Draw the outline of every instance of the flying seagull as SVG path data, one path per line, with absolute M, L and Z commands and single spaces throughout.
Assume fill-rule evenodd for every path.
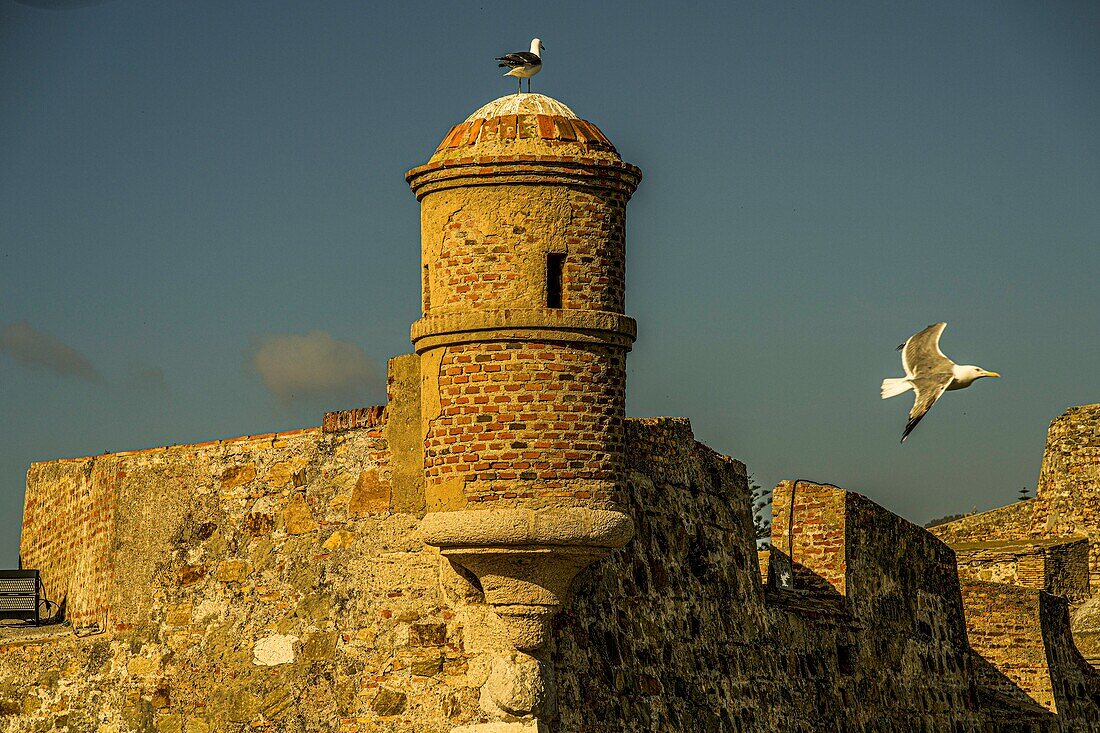
M 541 70 L 542 62 L 540 54 L 544 47 L 540 39 L 534 38 L 531 42 L 530 52 L 511 53 L 496 59 L 501 62 L 497 67 L 510 67 L 510 70 L 503 75 L 517 77 L 519 85 L 519 93 L 522 93 L 522 80 L 526 78 L 528 82 L 528 92 L 530 92 L 530 78 Z
M 939 349 L 939 339 L 947 324 L 942 322 L 931 325 L 912 336 L 903 344 L 897 347 L 902 353 L 902 364 L 907 376 L 900 378 L 888 378 L 883 381 L 881 387 L 881 398 L 886 399 L 913 389 L 915 393 L 914 405 L 909 414 L 909 419 L 901 438 L 902 443 L 945 391 L 965 388 L 981 377 L 999 377 L 999 373 L 987 371 L 974 365 L 957 365 L 945 356 Z

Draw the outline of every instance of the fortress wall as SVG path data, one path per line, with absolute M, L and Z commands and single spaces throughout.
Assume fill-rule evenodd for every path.
M 1086 536 L 1089 543 L 1089 583 L 1093 588 L 1100 587 L 1100 403 L 1070 408 L 1050 424 L 1035 498 L 966 517 L 931 528 L 932 532 L 951 545 L 1075 537 Z M 987 575 L 1008 577 L 1004 567 L 998 569 L 990 568 Z
M 950 545 L 974 542 L 983 542 L 992 540 L 1023 541 L 1044 536 L 1042 508 L 1035 498 L 1011 504 L 988 511 L 966 516 L 960 519 L 931 527 L 928 531 Z
M 1042 589 L 1045 583 L 1045 564 L 1041 548 L 1033 544 L 1023 543 L 1014 543 L 1008 547 L 989 546 L 984 543 L 964 543 L 953 546 L 957 556 L 959 577 L 963 579 L 974 580 Z
M 1020 690 L 1049 711 L 1058 713 L 1060 723 L 1066 731 L 1100 731 L 1100 717 L 1096 716 L 1096 707 L 1100 702 L 1100 673 L 1089 666 L 1073 643 L 1066 600 L 1044 592 L 1007 585 L 967 580 L 962 587 L 970 644 L 999 674 L 986 676 L 984 683 L 1008 696 L 1017 695 Z
M 864 675 L 877 681 L 873 688 L 881 695 L 880 702 L 897 729 L 919 719 L 927 730 L 941 730 L 973 719 L 975 688 L 954 554 L 949 547 L 928 532 L 854 492 L 845 492 L 847 518 L 845 542 L 848 571 L 848 599 L 859 624 L 868 630 L 859 642 L 859 664 Z
M 257 731 L 368 733 L 449 733 L 453 727 L 485 720 L 478 701 L 500 627 L 476 584 L 424 544 L 417 530 L 422 511 L 400 511 L 411 491 L 399 484 L 390 440 L 408 427 L 351 412 L 325 418 L 327 429 L 114 456 L 116 511 L 109 531 L 106 632 L 79 638 L 63 627 L 36 639 L 0 635 L 0 732 L 41 733 L 63 729 L 205 733 Z M 844 596 L 824 580 L 788 591 L 761 585 L 745 466 L 696 442 L 686 419 L 626 420 L 626 507 L 637 527 L 634 541 L 581 574 L 565 611 L 554 618 L 548 659 L 556 680 L 559 705 L 550 719 L 552 733 L 630 733 L 641 730 L 765 733 L 830 730 L 860 733 L 884 731 L 1090 731 L 1096 683 L 1071 644 L 1064 611 L 1045 594 L 989 584 L 967 584 L 971 638 L 992 664 L 979 665 L 962 634 L 962 605 L 949 550 L 925 532 L 855 493 L 803 482 L 797 487 L 814 531 L 830 549 L 820 567 L 835 574 L 843 563 Z M 1033 705 L 1029 693 L 1058 708 L 1058 717 Z M 995 649 L 1018 665 L 1002 672 Z M 808 533 L 796 508 L 794 536 Z
M 1076 601 L 1089 595 L 1088 542 L 1086 538 L 1069 538 L 1065 540 L 1024 542 L 1001 541 L 962 543 L 953 546 L 958 559 L 958 574 L 963 579 L 1015 585 L 1065 596 Z
M 1088 597 L 1092 591 L 1089 568 L 1090 556 L 1089 542 L 1086 537 L 1075 541 L 1058 543 L 1048 548 L 1045 565 L 1046 577 L 1044 590 L 1050 593 L 1063 596 L 1072 601 L 1080 600 Z
M 795 590 L 824 601 L 830 594 L 843 593 L 840 606 L 850 619 L 851 629 L 828 630 L 825 639 L 833 638 L 818 653 L 836 668 L 831 683 L 843 691 L 848 684 L 861 699 L 860 709 L 848 712 L 850 726 L 871 726 L 877 720 L 894 720 L 899 727 L 919 721 L 936 729 L 973 719 L 974 688 L 953 551 L 929 533 L 881 507 L 861 495 L 831 486 L 801 481 L 781 483 L 773 494 L 772 551 L 793 554 Z M 784 607 L 799 607 L 782 589 L 768 596 Z
M 1092 585 L 1100 588 L 1100 403 L 1070 408 L 1050 424 L 1036 495 L 1044 508 L 1046 534 L 1054 536 L 1084 534 L 1090 538 L 1090 572 Z
M 1040 621 L 1047 652 L 1047 657 L 1051 675 L 1051 687 L 1056 705 L 1064 730 L 1100 731 L 1100 716 L 1097 711 L 1100 706 L 1100 673 L 1087 662 L 1076 645 L 1071 631 L 1068 601 L 1064 598 L 1044 593 L 1040 597 Z
M 111 492 L 116 506 L 106 529 L 97 534 L 91 548 L 107 561 L 96 582 L 101 633 L 78 638 L 67 625 L 0 635 L 0 730 L 12 733 L 109 730 L 182 732 L 315 731 L 443 733 L 480 719 L 477 692 L 487 673 L 487 657 L 469 649 L 475 636 L 497 633 L 475 601 L 479 591 L 422 543 L 418 529 L 420 514 L 396 511 L 408 487 L 395 486 L 388 436 L 397 426 L 372 418 L 346 414 L 325 418 L 333 433 L 320 429 L 38 465 L 29 492 L 36 500 L 73 491 L 72 506 Z M 86 608 L 78 564 L 66 561 L 47 566 L 46 581 L 75 607 Z M 32 532 L 24 532 L 23 549 L 27 557 L 44 558 L 54 550 L 57 534 Z M 71 539 L 77 549 L 86 541 L 86 534 Z
M 846 492 L 808 482 L 783 481 L 773 490 L 771 544 L 776 551 L 785 555 L 799 568 L 804 568 L 810 572 L 797 574 L 806 583 L 825 581 L 838 593 L 845 594 L 847 578 L 847 561 L 845 549 Z
M 1076 497 L 1085 503 L 1075 502 L 1082 514 L 1100 518 L 1100 403 L 1068 408 L 1064 413 L 1053 421 L 1050 426 L 1036 493 L 1037 498 L 1050 501 L 1057 497 Z
M 858 495 L 834 488 L 800 482 L 795 501 L 806 508 L 806 526 L 795 512 L 796 564 L 811 532 L 829 546 L 829 553 L 802 553 L 828 571 L 845 567 L 847 598 L 822 581 L 789 591 L 761 586 L 744 467 L 694 441 L 686 419 L 628 420 L 628 507 L 637 527 L 633 542 L 580 577 L 571 606 L 556 619 L 551 657 L 558 675 L 560 730 L 590 733 L 626 733 L 640 730 L 701 731 L 980 731 L 995 720 L 1000 725 L 1019 713 L 1014 707 L 998 718 L 979 708 L 951 550 L 922 530 Z M 784 510 L 784 490 L 780 490 L 776 517 Z M 774 530 L 773 543 L 780 544 L 783 528 Z
M 998 682 L 986 682 L 1008 694 L 1012 693 L 1014 686 L 1023 690 L 1033 699 L 1051 712 L 1056 712 L 1047 661 L 1046 650 L 1040 626 L 1040 592 L 1008 585 L 967 580 L 962 586 L 969 640 L 972 648 L 1004 675 Z
M 597 733 L 645 731 L 744 731 L 773 729 L 755 691 L 756 680 L 778 670 L 776 661 L 766 661 L 757 645 L 762 641 L 765 619 L 744 465 L 695 442 L 687 419 L 659 418 L 627 421 L 627 484 L 625 509 L 635 521 L 635 536 L 631 543 L 583 573 L 576 584 L 573 600 L 555 620 L 550 655 L 558 681 L 558 730 Z M 775 712 L 776 725 L 794 712 Z

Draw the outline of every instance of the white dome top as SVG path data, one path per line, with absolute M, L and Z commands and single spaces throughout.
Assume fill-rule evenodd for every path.
M 577 115 L 568 107 L 559 101 L 544 95 L 533 93 L 522 93 L 501 97 L 481 107 L 467 118 L 464 122 L 471 122 L 478 119 L 487 119 L 507 115 L 544 115 L 564 117 L 572 119 L 578 119 Z

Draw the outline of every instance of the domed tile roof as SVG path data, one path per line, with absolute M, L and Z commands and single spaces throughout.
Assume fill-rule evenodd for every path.
M 507 95 L 488 103 L 477 110 L 464 121 L 469 123 L 479 119 L 487 119 L 507 115 L 527 114 L 557 116 L 573 119 L 577 119 L 577 115 L 565 104 L 548 96 L 537 94 L 528 93 Z
M 533 156 L 538 159 L 581 158 L 613 162 L 622 161 L 613 145 L 596 125 L 579 118 L 567 105 L 546 95 L 526 93 L 505 96 L 484 105 L 459 124 L 454 126 L 439 145 L 429 162 L 446 164 L 460 160 L 523 159 Z

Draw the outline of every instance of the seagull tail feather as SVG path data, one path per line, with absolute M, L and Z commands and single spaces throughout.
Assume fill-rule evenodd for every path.
M 907 377 L 900 378 L 890 378 L 883 380 L 881 387 L 881 396 L 883 400 L 903 393 L 913 388 L 913 386 Z

